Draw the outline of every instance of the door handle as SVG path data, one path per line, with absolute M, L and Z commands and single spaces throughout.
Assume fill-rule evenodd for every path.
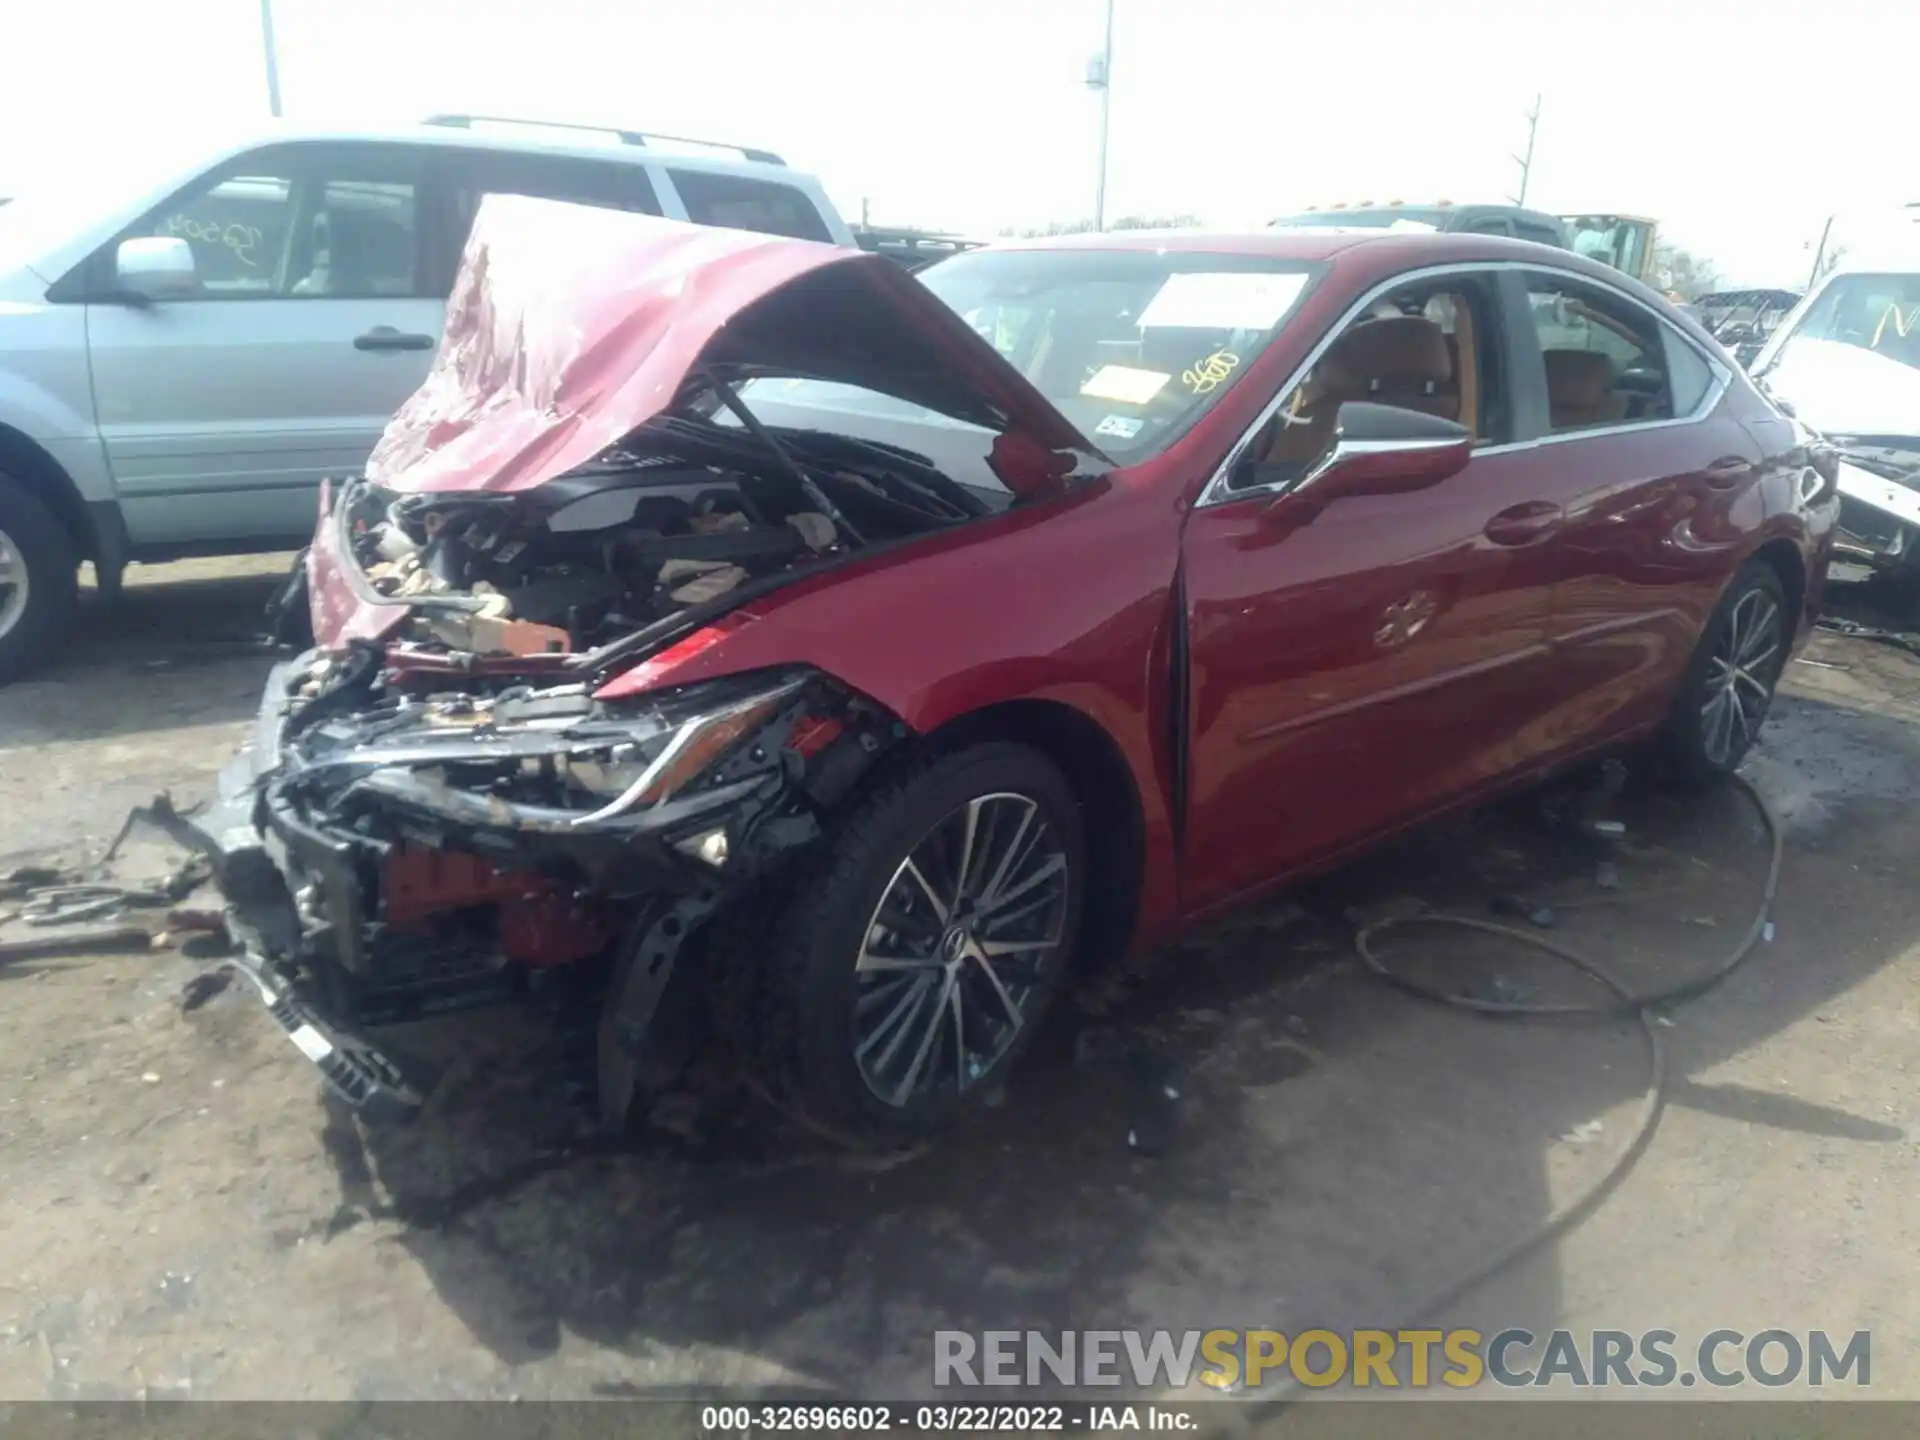
M 356 337 L 353 342 L 355 348 L 364 351 L 415 351 L 433 349 L 436 342 L 431 335 L 419 333 L 405 333 L 384 324 Z
M 1754 463 L 1737 456 L 1722 457 L 1707 467 L 1703 473 L 1709 487 L 1715 490 L 1724 490 L 1734 488 L 1751 478 L 1755 471 Z
M 1510 507 L 1493 516 L 1484 526 L 1484 533 L 1489 540 L 1504 546 L 1521 546 L 1542 540 L 1556 531 L 1564 521 L 1564 511 L 1558 504 L 1542 501 L 1531 501 Z

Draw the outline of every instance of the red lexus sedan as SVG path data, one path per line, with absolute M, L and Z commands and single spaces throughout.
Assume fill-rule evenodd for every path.
M 1837 506 L 1832 463 L 1695 324 L 1638 284 L 1565 252 L 1495 238 L 1406 234 L 1098 235 L 985 248 L 910 276 L 882 256 L 507 197 L 488 201 L 468 247 L 436 366 L 359 476 L 329 495 L 301 573 L 317 643 L 270 680 L 256 736 L 190 834 L 213 855 L 250 975 L 280 1022 L 341 1093 L 372 1109 L 415 1105 L 421 1083 L 376 1047 L 381 1024 L 524 994 L 568 973 L 598 994 L 601 1108 L 618 1121 L 662 1054 L 665 994 L 686 983 L 778 1091 L 824 1123 L 883 1136 L 924 1131 L 985 1090 L 1017 1057 L 1076 961 L 1151 943 L 1417 822 L 1631 742 L 1657 741 L 1679 776 L 1714 777 L 1739 765 L 1820 594 Z

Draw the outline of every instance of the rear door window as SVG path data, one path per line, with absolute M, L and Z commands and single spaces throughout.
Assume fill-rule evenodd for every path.
M 662 213 L 658 198 L 643 166 L 636 164 L 517 152 L 460 151 L 440 155 L 437 164 L 446 200 L 445 232 L 437 248 L 442 294 L 449 285 L 482 200 L 487 194 L 508 194 L 655 215 Z
M 829 243 L 833 239 L 812 198 L 795 187 L 750 176 L 670 166 L 669 173 L 692 222 Z

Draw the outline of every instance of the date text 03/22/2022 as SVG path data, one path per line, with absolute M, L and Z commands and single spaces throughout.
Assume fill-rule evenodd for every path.
M 923 1404 L 817 1405 L 780 1404 L 704 1406 L 699 1427 L 702 1434 L 741 1435 L 788 1432 L 951 1434 L 1079 1432 L 1120 1433 L 1131 1431 L 1192 1432 L 1200 1429 L 1200 1417 L 1189 1407 L 1144 1403 L 1053 1405 Z

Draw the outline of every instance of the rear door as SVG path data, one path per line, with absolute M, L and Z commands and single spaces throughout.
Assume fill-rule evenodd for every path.
M 407 146 L 315 143 L 266 147 L 219 168 L 155 209 L 125 235 L 176 235 L 188 240 L 199 270 L 200 292 L 191 298 L 137 305 L 95 297 L 86 309 L 98 423 L 131 537 L 137 546 L 293 541 L 311 532 L 320 478 L 357 474 L 390 415 L 423 379 L 440 335 L 442 302 L 429 269 L 421 151 Z M 89 294 L 110 297 L 115 242 L 91 262 Z
M 1360 396 L 1456 416 L 1476 434 L 1476 454 L 1463 471 L 1422 492 L 1337 500 L 1303 526 L 1277 525 L 1266 513 L 1274 493 L 1212 488 L 1185 524 L 1183 580 L 1189 639 L 1189 796 L 1183 900 L 1190 913 L 1207 910 L 1485 787 L 1537 755 L 1551 580 L 1544 541 L 1556 516 L 1524 447 L 1512 445 L 1508 347 L 1494 273 L 1446 271 L 1368 298 L 1325 346 L 1249 451 L 1270 457 L 1323 450 L 1329 442 L 1328 402 Z M 1359 363 L 1354 333 L 1379 321 L 1384 303 L 1407 320 L 1423 317 L 1445 333 L 1454 373 L 1435 384 L 1430 333 L 1417 361 L 1404 352 Z
M 1650 308 L 1614 289 L 1555 269 L 1529 269 L 1504 276 L 1534 352 L 1520 356 L 1524 393 L 1541 395 L 1543 407 L 1520 412 L 1523 437 L 1530 437 L 1538 487 L 1565 516 L 1552 542 L 1555 727 L 1563 745 L 1656 721 L 1691 652 L 1693 640 L 1745 540 L 1737 508 L 1755 505 L 1760 451 L 1750 433 L 1719 408 L 1729 373 Z

